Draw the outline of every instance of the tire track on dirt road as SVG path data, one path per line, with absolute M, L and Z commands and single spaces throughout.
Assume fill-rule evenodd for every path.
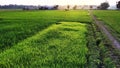
M 89 10 L 90 15 L 95 22 L 95 23 L 99 28 L 108 38 L 111 42 L 113 46 L 119 50 L 120 50 L 120 42 L 113 36 L 109 30 L 103 23 L 103 22 L 98 20 L 96 16 L 93 15 L 92 10 Z
M 118 55 L 114 52 L 115 49 L 118 49 L 118 51 L 120 51 L 120 42 L 116 39 L 116 37 L 115 37 L 111 34 L 110 30 L 103 23 L 104 23 L 103 21 L 99 21 L 96 16 L 93 15 L 92 10 L 89 10 L 90 15 L 94 21 L 95 24 L 96 24 L 98 27 L 103 32 L 110 41 L 112 45 L 114 48 L 112 48 L 108 50 L 110 51 L 110 56 L 111 57 L 116 65 L 116 68 L 120 68 L 120 62 L 119 61 L 120 61 L 120 56 Z M 114 48 L 116 48 L 114 49 Z

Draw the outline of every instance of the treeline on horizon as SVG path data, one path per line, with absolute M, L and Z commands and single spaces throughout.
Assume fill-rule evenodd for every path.
M 10 4 L 8 5 L 0 5 L 0 9 L 17 9 L 30 10 L 57 10 L 59 6 L 60 6 L 62 5 L 58 5 L 48 6 L 43 6 L 37 5 L 39 6 L 31 5 L 18 5 L 14 4 Z M 98 10 L 100 7 L 95 5 L 80 5 L 83 7 L 80 9 L 84 9 L 85 6 L 90 6 L 88 7 L 92 9 L 94 7 L 92 6 L 96 6 Z M 66 6 L 65 10 L 69 10 L 71 6 L 72 5 L 66 5 Z M 75 9 L 79 6 L 77 5 L 75 5 L 71 8 Z M 65 6 L 64 5 L 64 7 L 65 7 Z
M 0 9 L 17 9 L 30 10 L 57 10 L 60 5 L 47 6 L 43 6 L 37 5 L 39 6 L 31 5 L 18 5 L 14 4 L 16 5 L 12 4 L 8 4 L 10 5 L 0 5 Z M 89 6 L 89 9 L 96 9 L 107 10 L 108 8 L 109 6 L 110 8 L 109 2 L 105 2 L 101 3 L 101 4 L 97 6 L 97 5 L 87 5 L 88 6 Z M 119 9 L 120 11 L 120 2 L 119 0 L 116 4 L 117 9 Z M 72 8 L 75 10 L 76 8 L 77 10 L 78 5 L 74 5 Z M 65 9 L 69 10 L 71 6 L 72 5 L 65 5 L 68 7 Z M 84 6 L 82 8 L 83 10 L 86 5 L 82 5 Z M 95 8 L 92 7 L 97 7 Z
M 0 5 L 0 9 L 21 9 L 25 10 L 34 9 L 46 10 L 51 9 L 52 10 L 53 8 L 53 10 L 58 8 L 58 5 L 48 6 L 41 6 L 29 5 L 17 5 L 11 4 L 9 5 Z

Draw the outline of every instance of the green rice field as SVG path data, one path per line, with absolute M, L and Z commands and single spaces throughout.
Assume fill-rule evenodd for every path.
M 93 21 L 87 10 L 72 10 L 68 11 L 62 10 L 44 10 L 38 11 L 32 10 L 28 11 L 16 10 L 1 10 L 0 13 L 0 68 L 103 68 L 116 68 L 116 65 L 113 60 L 110 56 L 110 52 L 106 45 L 106 40 L 104 36 L 101 32 L 93 22 Z M 102 15 L 98 13 L 104 12 L 102 11 L 94 11 L 95 15 L 100 17 L 102 20 Z M 119 30 L 116 29 L 119 26 L 114 24 L 116 27 L 113 27 L 113 31 L 116 28 L 115 32 Z M 114 14 L 114 11 L 108 11 L 104 11 L 107 16 L 107 12 L 113 12 Z M 115 19 L 113 17 L 113 23 Z M 104 16 L 106 19 L 108 18 Z M 119 12 L 117 11 L 115 11 L 115 12 Z M 104 21 L 108 22 L 105 20 L 104 20 Z M 119 22 L 119 21 L 120 20 L 116 21 Z

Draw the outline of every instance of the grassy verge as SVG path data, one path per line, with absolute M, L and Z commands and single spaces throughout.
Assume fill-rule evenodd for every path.
M 87 45 L 89 50 L 88 53 L 88 57 L 87 55 L 88 61 L 88 68 L 116 68 L 116 66 L 112 59 L 110 55 L 111 54 L 110 51 L 106 45 L 108 41 L 105 37 L 103 33 L 102 34 L 98 27 L 94 24 L 90 24 L 92 25 L 88 25 L 89 30 L 88 28 L 89 31 L 87 35 L 89 36 L 87 36 L 88 44 Z

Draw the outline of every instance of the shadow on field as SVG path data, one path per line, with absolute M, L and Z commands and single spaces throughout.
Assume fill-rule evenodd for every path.
M 90 24 L 93 22 L 91 21 L 71 21 L 67 20 L 69 21 L 66 20 L 62 21 L 64 20 L 60 20 L 55 23 L 57 24 L 62 24 L 59 22 L 77 22 L 81 23 Z
M 2 18 L 0 18 L 0 21 L 4 19 Z

